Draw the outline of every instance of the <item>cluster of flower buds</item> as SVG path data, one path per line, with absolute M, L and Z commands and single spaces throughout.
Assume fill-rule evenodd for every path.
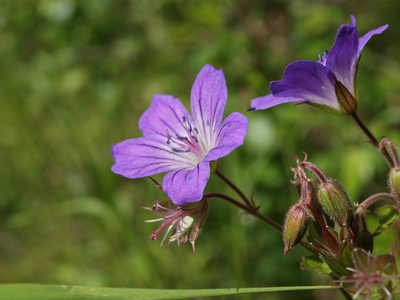
M 400 294 L 400 276 L 397 271 L 395 258 L 391 253 L 376 257 L 372 255 L 374 236 L 384 231 L 393 224 L 399 217 L 400 205 L 400 168 L 399 157 L 394 143 L 384 137 L 380 144 L 381 149 L 387 148 L 392 163 L 388 178 L 390 193 L 379 193 L 368 198 L 360 204 L 356 205 L 352 203 L 343 187 L 336 181 L 327 177 L 315 164 L 307 161 L 307 155 L 303 161 L 296 157 L 297 167 L 292 169 L 294 176 L 293 184 L 300 186 L 300 201 L 290 208 L 286 218 L 283 234 L 285 246 L 285 254 L 294 246 L 299 243 L 313 251 L 316 255 L 304 257 L 302 268 L 315 268 L 317 264 L 321 272 L 332 275 L 340 283 L 345 290 L 354 295 L 354 299 L 361 295 L 367 299 L 375 295 L 389 299 L 393 299 L 393 295 Z M 392 201 L 395 205 L 386 205 L 377 210 L 378 214 L 384 215 L 380 227 L 372 234 L 368 231 L 365 220 L 367 208 L 379 200 Z M 307 232 L 307 241 L 301 241 Z M 307 178 L 310 172 L 315 179 Z
M 307 157 L 302 161 L 296 156 L 297 167 L 292 169 L 295 175 L 292 183 L 300 186 L 300 195 L 299 202 L 290 209 L 285 222 L 283 236 L 285 247 L 284 253 L 286 254 L 293 246 L 300 242 L 305 246 L 309 248 L 317 254 L 319 260 L 326 265 L 333 275 L 337 277 L 348 275 L 349 271 L 345 268 L 352 266 L 351 258 L 349 252 L 356 247 L 361 247 L 368 251 L 372 250 L 372 235 L 368 232 L 364 220 L 355 218 L 355 206 L 350 200 L 343 187 L 336 181 L 327 177 L 316 165 L 307 161 Z M 301 241 L 308 229 L 307 241 Z M 316 179 L 309 178 L 307 173 L 311 173 Z

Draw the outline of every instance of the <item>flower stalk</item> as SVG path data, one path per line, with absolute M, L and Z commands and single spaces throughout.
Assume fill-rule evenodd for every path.
M 278 231 L 281 232 L 282 230 L 281 226 L 272 220 L 265 216 L 259 212 L 259 208 L 251 206 L 247 206 L 230 197 L 220 193 L 208 193 L 204 194 L 204 196 L 205 200 L 206 199 L 216 198 L 224 200 L 234 205 L 252 215 L 259 219 L 273 228 Z
M 351 115 L 357 124 L 367 136 L 370 140 L 371 144 L 379 151 L 380 151 L 391 168 L 394 166 L 394 162 L 392 158 L 387 151 L 386 148 L 381 146 L 380 144 L 371 132 L 365 125 L 354 111 Z

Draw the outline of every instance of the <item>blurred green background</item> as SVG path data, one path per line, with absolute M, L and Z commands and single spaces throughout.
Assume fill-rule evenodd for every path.
M 326 284 L 331 279 L 299 268 L 304 249 L 296 248 L 284 257 L 281 236 L 254 218 L 219 200 L 212 201 L 209 216 L 197 243 L 197 254 L 192 253 L 190 244 L 173 245 L 167 250 L 148 238 L 158 225 L 143 223 L 154 216 L 140 208 L 165 197 L 147 178 L 132 180 L 111 173 L 110 146 L 125 139 L 142 136 L 137 126 L 139 117 L 150 104 L 153 93 L 173 94 L 189 107 L 190 89 L 197 74 L 207 62 L 225 71 L 229 95 L 226 112 L 239 111 L 249 116 L 250 128 L 244 145 L 222 160 L 222 172 L 256 200 L 264 213 L 281 224 L 289 206 L 297 200 L 296 190 L 290 183 L 294 161 L 289 158 L 307 152 L 310 160 L 318 164 L 326 173 L 342 182 L 356 203 L 374 192 L 385 191 L 387 166 L 351 119 L 334 116 L 305 105 L 293 107 L 289 104 L 258 112 L 246 112 L 252 98 L 267 94 L 269 81 L 281 79 L 284 68 L 292 61 L 302 59 L 317 60 L 317 53 L 332 47 L 339 25 L 350 22 L 350 14 L 356 15 L 360 35 L 389 22 L 390 26 L 383 34 L 373 37 L 364 50 L 359 69 L 358 84 L 361 99 L 359 114 L 378 138 L 384 135 L 400 144 L 400 38 L 400 4 L 399 0 L 345 1 L 254 1 L 90 0 L 57 0 L 27 1 L 3 0 L 0 5 L 0 283 L 24 282 L 117 287 L 164 288 L 215 288 Z M 318 291 L 268 294 L 267 299 L 290 299 L 296 294 L 297 299 L 336 299 L 338 293 Z M 206 191 L 218 191 L 234 196 L 217 178 L 211 178 Z M 390 248 L 393 232 L 378 238 L 376 250 Z M 267 295 L 250 295 L 228 299 L 264 299 Z

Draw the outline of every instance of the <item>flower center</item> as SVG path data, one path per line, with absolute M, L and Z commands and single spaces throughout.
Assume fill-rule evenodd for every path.
M 201 139 L 197 128 L 192 126 L 192 125 L 183 115 L 181 124 L 184 130 L 184 135 L 181 135 L 175 132 L 172 136 L 167 129 L 166 134 L 167 140 L 166 142 L 170 147 L 172 151 L 183 154 L 187 154 L 195 157 L 192 157 L 196 164 L 201 161 L 205 157 L 208 152 Z

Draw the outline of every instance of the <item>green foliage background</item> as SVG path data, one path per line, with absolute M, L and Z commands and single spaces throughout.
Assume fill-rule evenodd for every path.
M 256 200 L 263 213 L 282 224 L 287 209 L 297 198 L 295 188 L 290 184 L 293 155 L 303 156 L 303 151 L 329 175 L 343 183 L 354 201 L 359 201 L 371 194 L 386 189 L 386 165 L 351 119 L 333 116 L 305 105 L 294 107 L 287 104 L 266 111 L 246 112 L 252 98 L 267 94 L 269 81 L 281 79 L 286 64 L 299 59 L 317 60 L 317 53 L 332 47 L 339 25 L 350 22 L 350 14 L 356 15 L 360 35 L 389 22 L 389 30 L 378 36 L 374 36 L 363 52 L 359 71 L 358 84 L 361 100 L 359 113 L 377 137 L 386 136 L 400 144 L 400 51 L 400 2 L 396 0 L 350 1 L 257 1 L 87 0 L 50 0 L 32 1 L 4 0 L 0 4 L 0 283 L 20 282 L 119 287 L 164 288 L 214 288 L 325 284 L 331 279 L 298 268 L 304 250 L 296 248 L 285 257 L 280 236 L 271 228 L 218 200 L 213 201 L 206 224 L 197 244 L 197 253 L 193 255 L 190 245 L 172 246 L 167 250 L 147 238 L 158 226 L 143 222 L 154 217 L 140 208 L 165 197 L 148 179 L 129 180 L 111 173 L 110 145 L 126 139 L 142 135 L 136 125 L 140 116 L 149 105 L 153 94 L 173 94 L 188 107 L 191 86 L 198 72 L 207 62 L 225 71 L 229 95 L 226 114 L 238 110 L 249 117 L 250 129 L 244 145 L 222 160 L 222 172 Z M 336 299 L 336 291 L 296 292 L 297 299 Z M 377 240 L 376 253 L 391 246 L 395 232 L 388 232 Z M 219 191 L 235 196 L 212 177 L 206 191 Z M 295 292 L 268 295 L 268 299 L 291 299 Z M 264 296 L 237 296 L 242 299 L 264 299 Z

